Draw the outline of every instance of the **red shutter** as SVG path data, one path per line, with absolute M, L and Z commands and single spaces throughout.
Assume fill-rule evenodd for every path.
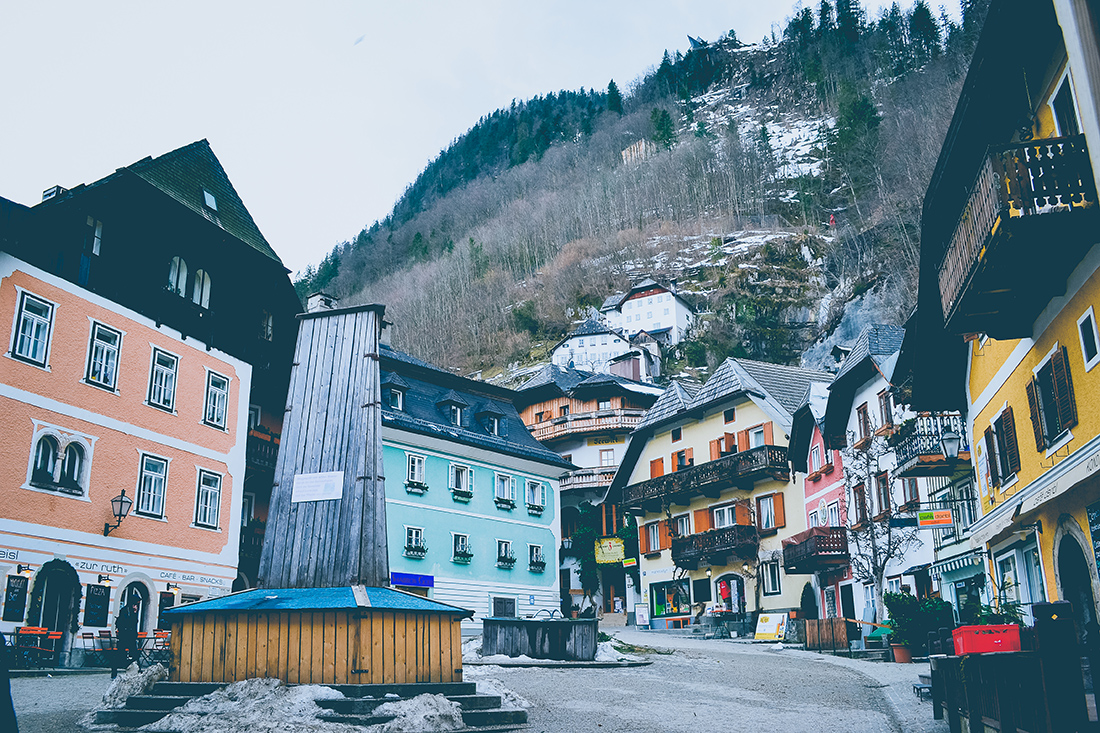
M 1045 446 L 1044 433 L 1037 392 L 1037 387 L 1034 379 L 1029 379 L 1026 385 L 1026 391 L 1037 451 L 1041 452 L 1045 451 Z
M 688 467 L 689 466 L 693 465 L 693 448 L 686 448 L 685 462 Z
M 648 547 L 648 524 L 640 526 L 638 541 L 639 543 L 639 551 L 642 555 L 646 554 L 650 551 Z
M 773 495 L 773 506 L 775 518 L 775 524 L 776 528 L 780 528 L 785 527 L 785 517 L 784 494 L 778 492 Z
M 737 451 L 746 451 L 749 447 L 749 441 L 748 430 L 742 430 L 737 433 Z
M 719 439 L 709 441 L 710 456 L 710 460 L 717 460 L 720 456 Z
M 1003 431 L 1005 439 L 1005 448 L 1010 470 L 1014 473 L 1019 472 L 1021 465 L 1019 451 L 1014 420 L 1013 412 L 1011 407 L 1007 407 L 1002 417 L 1003 425 Z
M 659 533 L 661 538 L 661 549 L 668 549 L 671 545 L 671 539 L 673 530 L 672 519 L 662 520 L 665 526 L 664 531 Z
M 726 432 L 724 435 L 724 447 L 726 452 L 735 452 L 738 450 L 737 437 L 735 433 Z
M 1064 430 L 1075 426 L 1078 420 L 1075 399 L 1067 356 L 1066 348 L 1062 347 L 1053 354 L 1051 359 L 1054 389 L 1060 428 Z
M 695 519 L 695 532 L 699 533 L 707 531 L 712 528 L 711 514 L 710 509 L 700 509 L 694 511 Z
M 999 486 L 1000 482 L 998 461 L 995 446 L 995 440 L 992 426 L 985 429 L 984 437 L 987 453 L 991 485 L 994 487 Z
M 758 497 L 755 499 L 756 505 L 756 524 L 757 528 L 762 530 L 761 521 L 761 517 L 762 513 L 761 511 L 762 497 Z
M 768 422 L 763 425 L 764 439 L 764 445 L 774 445 L 773 438 L 773 426 L 772 422 Z
M 743 502 L 739 502 L 735 507 L 735 522 L 739 525 L 751 525 L 751 520 L 749 506 Z
M 664 475 L 664 463 L 663 458 L 650 460 L 650 477 L 655 478 Z

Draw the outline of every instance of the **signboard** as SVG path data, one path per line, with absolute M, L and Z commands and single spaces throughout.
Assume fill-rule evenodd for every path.
M 787 618 L 787 614 L 763 614 L 759 616 L 755 634 L 755 640 L 770 640 L 781 641 L 784 637 Z
M 950 527 L 954 524 L 953 516 L 951 510 L 931 510 L 927 511 L 919 511 L 917 517 L 917 524 L 919 528 L 927 528 Z
M 102 628 L 108 626 L 108 614 L 110 598 L 110 587 L 106 585 L 94 584 L 87 584 L 86 589 L 86 596 L 84 606 L 84 626 Z
M 1041 488 L 1035 491 L 1022 500 L 1019 513 L 1025 514 L 1035 509 L 1046 502 L 1061 494 L 1100 471 L 1100 451 L 1096 451 L 1081 460 L 1077 460 L 1073 466 Z M 1042 478 L 1034 483 L 1039 484 L 1044 480 Z
M 7 585 L 4 600 L 3 621 L 23 622 L 27 597 L 28 578 L 22 575 L 7 575 Z
M 628 558 L 624 558 L 622 562 L 623 567 L 626 568 L 637 567 L 638 563 L 637 558 L 630 557 Z
M 391 585 L 410 587 L 421 587 L 430 588 L 434 587 L 434 576 L 427 575 L 397 572 L 391 572 Z
M 645 604 L 635 604 L 635 622 L 637 626 L 649 626 L 650 623 L 648 606 Z
M 1093 548 L 1094 558 L 1097 564 L 1097 568 L 1100 569 L 1100 502 L 1087 506 L 1087 516 Z
M 977 465 L 977 474 L 981 497 L 986 497 L 989 493 L 989 487 L 991 483 L 989 473 L 989 464 L 988 457 L 985 452 L 985 445 L 984 440 L 977 441 L 974 447 Z
M 165 630 L 171 628 L 171 620 L 164 612 L 175 605 L 175 598 L 176 594 L 170 591 L 163 591 L 159 592 L 157 630 Z
M 589 446 L 620 445 L 625 444 L 625 436 L 604 436 L 602 437 L 590 437 L 587 442 Z
M 602 564 L 618 564 L 623 561 L 625 556 L 624 543 L 621 538 L 608 537 L 595 541 L 595 558 L 597 563 Z
M 307 474 L 298 474 L 294 476 L 291 503 L 336 500 L 342 498 L 343 474 L 342 470 L 334 472 Z

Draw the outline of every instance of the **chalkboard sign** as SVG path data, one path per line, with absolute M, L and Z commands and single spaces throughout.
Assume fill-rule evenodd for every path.
M 159 594 L 159 603 L 157 629 L 162 630 L 171 629 L 171 619 L 164 614 L 164 611 L 171 608 L 175 605 L 175 593 L 162 591 Z
M 4 598 L 3 621 L 23 622 L 26 607 L 28 584 L 28 578 L 21 575 L 8 575 L 6 589 Z
M 1087 506 L 1087 515 L 1092 541 L 1094 556 L 1099 571 L 1100 569 L 1100 502 Z
M 108 623 L 108 616 L 110 597 L 110 587 L 106 585 L 87 584 L 84 617 L 84 627 L 106 627 Z

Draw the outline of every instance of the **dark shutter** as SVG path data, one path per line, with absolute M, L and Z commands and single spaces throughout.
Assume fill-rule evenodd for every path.
M 1066 349 L 1063 347 L 1053 353 L 1051 361 L 1053 374 L 1053 382 L 1059 425 L 1061 430 L 1069 429 L 1077 424 L 1077 411 L 1068 362 Z
M 1012 473 L 1017 473 L 1020 468 L 1020 458 L 1014 420 L 1013 412 L 1011 407 L 1007 407 L 1001 419 L 1003 423 L 1004 445 L 1009 468 Z
M 986 427 L 984 437 L 988 459 L 987 461 L 989 468 L 991 486 L 995 487 L 1000 485 L 998 460 L 996 450 L 994 433 L 992 427 Z
M 1029 379 L 1026 385 L 1026 392 L 1029 406 L 1030 416 L 1032 422 L 1037 451 L 1043 452 L 1046 448 L 1043 432 L 1043 424 L 1039 406 L 1037 387 L 1034 379 Z

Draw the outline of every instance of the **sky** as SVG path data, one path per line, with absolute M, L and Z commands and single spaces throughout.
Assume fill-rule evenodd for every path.
M 398 197 L 431 159 L 484 115 L 518 100 L 563 89 L 604 88 L 612 78 L 624 91 L 668 51 L 688 49 L 687 34 L 712 40 L 733 28 L 741 40 L 754 43 L 781 27 L 795 5 L 787 0 L 560 0 L 549 2 L 377 0 L 307 2 L 113 2 L 0 0 L 0 68 L 6 69 L 0 99 L 0 197 L 33 206 L 48 187 L 90 183 L 126 165 L 206 138 L 262 232 L 293 273 L 319 261 L 331 248 L 388 214 Z

